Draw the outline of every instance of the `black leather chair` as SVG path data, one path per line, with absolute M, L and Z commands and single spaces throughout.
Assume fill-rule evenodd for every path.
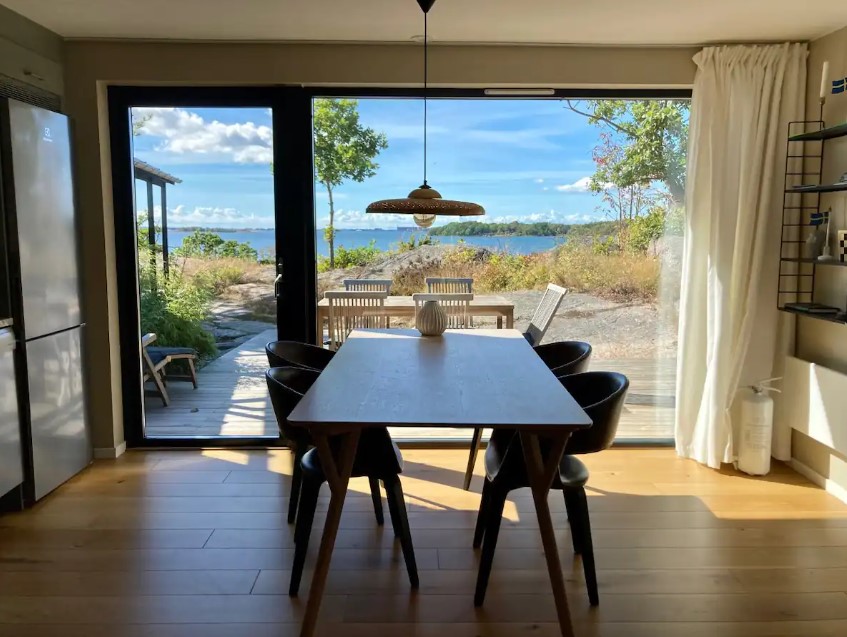
M 563 341 L 534 346 L 535 352 L 557 377 L 586 372 L 588 371 L 592 353 L 592 348 L 589 343 L 577 341 Z
M 299 502 L 296 506 L 295 550 L 289 589 L 290 596 L 297 596 L 307 551 L 321 485 L 326 481 L 316 449 L 306 450 L 310 443 L 308 435 L 303 436 L 304 429 L 287 424 L 288 416 L 319 374 L 313 370 L 298 368 L 284 367 L 267 370 L 266 377 L 277 420 L 285 435 L 291 439 L 298 437 L 297 447 L 302 453 L 295 452 L 295 474 L 298 478 L 292 481 L 292 501 L 299 494 Z M 373 428 L 362 431 L 352 471 L 352 477 L 368 477 L 378 524 L 384 524 L 379 484 L 380 479 L 385 487 L 394 534 L 400 541 L 411 585 L 416 589 L 419 584 L 416 563 L 404 497 L 399 475 L 402 471 L 402 456 L 385 428 Z
M 301 489 L 302 479 L 302 460 L 307 451 L 313 446 L 310 436 L 305 429 L 289 425 L 287 419 L 299 400 L 317 379 L 320 371 L 303 367 L 284 366 L 282 367 L 272 367 L 266 374 L 266 380 L 275 415 L 281 435 L 287 440 L 294 457 L 292 479 L 287 520 L 289 524 L 295 523 Z M 378 483 L 375 479 L 370 484 L 377 522 L 381 526 L 384 522 L 381 500 Z
M 590 344 L 576 341 L 564 341 L 537 346 L 533 348 L 539 356 L 557 377 L 572 374 L 588 371 L 592 350 Z M 483 428 L 475 428 L 473 432 L 470 451 L 463 486 L 464 490 L 469 490 L 481 442 Z
M 628 379 L 621 374 L 613 372 L 589 372 L 559 378 L 562 383 L 593 421 L 592 427 L 574 432 L 568 442 L 556 477 L 551 488 L 563 490 L 575 554 L 581 554 L 590 604 L 596 606 L 599 602 L 587 497 L 584 489 L 589 477 L 588 469 L 575 455 L 599 452 L 610 447 L 613 442 L 629 385 Z M 491 570 L 505 502 L 510 491 L 529 486 L 520 437 L 516 432 L 495 429 L 485 454 L 486 477 L 473 540 L 474 549 L 483 545 L 474 601 L 478 607 L 483 603 Z
M 297 367 L 322 371 L 329 363 L 334 356 L 334 352 L 317 346 L 295 341 L 275 341 L 266 344 L 266 350 L 269 367 Z

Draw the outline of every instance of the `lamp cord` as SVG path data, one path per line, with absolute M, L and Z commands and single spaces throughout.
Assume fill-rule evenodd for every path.
M 428 44 L 427 13 L 424 11 L 424 172 L 424 178 L 423 185 L 427 186 L 427 116 L 428 104 L 427 100 L 428 88 Z

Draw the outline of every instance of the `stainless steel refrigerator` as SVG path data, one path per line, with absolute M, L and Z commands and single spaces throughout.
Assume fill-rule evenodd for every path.
M 24 449 L 24 463 L 29 499 L 40 499 L 86 466 L 91 461 L 91 447 L 86 415 L 82 352 L 84 325 L 81 317 L 75 199 L 71 158 L 70 124 L 66 116 L 14 100 L 0 100 L 0 163 L 2 167 L 3 213 L 6 223 L 6 245 L 11 309 L 19 339 L 17 366 Z

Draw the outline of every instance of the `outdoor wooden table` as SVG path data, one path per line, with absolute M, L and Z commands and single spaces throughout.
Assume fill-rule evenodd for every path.
M 504 327 L 503 323 L 505 318 L 505 328 L 510 329 L 514 328 L 514 304 L 501 296 L 493 295 L 475 295 L 469 306 L 469 313 L 472 317 L 477 316 L 496 317 L 498 329 Z M 387 296 L 382 316 L 401 318 L 415 318 L 415 305 L 411 296 Z M 319 301 L 317 308 L 317 344 L 322 345 L 323 328 L 329 317 L 329 301 L 324 298 Z M 368 308 L 368 314 L 374 312 L 373 308 Z
M 289 416 L 291 424 L 308 428 L 318 452 L 331 493 L 330 501 L 301 631 L 301 637 L 312 637 L 316 623 L 360 434 L 363 428 L 415 426 L 518 429 L 522 443 L 562 636 L 574 636 L 547 496 L 572 430 L 592 425 L 590 419 L 544 364 L 519 331 L 490 329 L 449 330 L 441 337 L 421 337 L 416 330 L 402 329 L 355 330 Z M 539 438 L 552 440 L 548 457 L 542 456 Z M 329 436 L 340 436 L 341 442 L 335 453 L 329 443 Z

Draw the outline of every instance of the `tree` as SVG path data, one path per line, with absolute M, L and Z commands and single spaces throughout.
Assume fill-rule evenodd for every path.
M 626 188 L 638 185 L 646 186 L 655 181 L 663 182 L 673 203 L 681 206 L 684 200 L 685 178 L 690 103 L 685 100 L 602 100 L 566 101 L 566 106 L 572 111 L 588 118 L 590 123 L 605 129 L 613 143 L 620 147 L 620 153 L 611 160 L 603 164 L 597 164 L 592 180 L 599 184 L 611 183 L 620 188 Z
M 335 235 L 333 190 L 347 180 L 361 182 L 377 173 L 378 164 L 373 159 L 388 146 L 386 136 L 360 124 L 357 99 L 317 99 L 314 108 L 314 147 L 316 180 L 325 186 L 328 195 L 330 218 L 324 235 L 329 245 L 330 269 L 335 266 L 334 243 Z

